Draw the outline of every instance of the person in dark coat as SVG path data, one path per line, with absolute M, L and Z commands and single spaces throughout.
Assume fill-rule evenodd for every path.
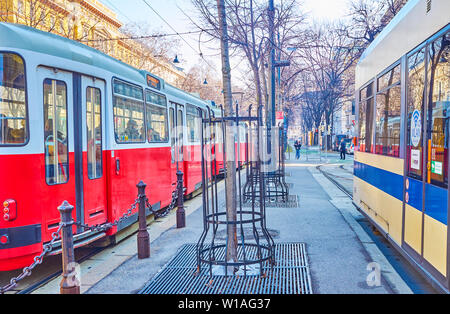
M 342 139 L 340 145 L 340 158 L 341 160 L 345 160 L 346 154 L 346 144 L 344 140 L 345 139 Z
M 296 150 L 296 159 L 299 159 L 300 157 L 300 150 L 302 145 L 301 144 L 299 140 L 296 140 L 294 144 L 294 146 Z

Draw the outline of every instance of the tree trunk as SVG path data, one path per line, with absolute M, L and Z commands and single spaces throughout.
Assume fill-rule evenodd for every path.
M 233 128 L 234 123 L 231 121 L 227 122 L 226 131 L 226 176 L 225 181 L 226 189 L 226 203 L 227 221 L 237 221 L 236 184 L 236 174 L 235 151 Z M 221 36 L 222 75 L 223 77 L 224 102 L 225 116 L 230 117 L 233 115 L 233 106 L 232 99 L 230 65 L 229 58 L 228 37 L 225 6 L 224 0 L 217 0 L 219 25 Z M 227 224 L 227 231 L 228 238 L 227 243 L 227 261 L 237 261 L 237 228 L 236 224 Z

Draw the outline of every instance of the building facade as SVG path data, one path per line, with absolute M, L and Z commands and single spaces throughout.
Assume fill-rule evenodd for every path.
M 123 24 L 119 21 L 115 12 L 97 0 L 0 0 L 0 21 L 22 24 L 72 39 L 97 49 L 125 63 L 137 68 L 146 70 L 159 76 L 172 85 L 179 86 L 187 75 L 160 56 L 154 56 L 152 50 L 135 40 L 129 39 L 130 35 L 121 31 Z

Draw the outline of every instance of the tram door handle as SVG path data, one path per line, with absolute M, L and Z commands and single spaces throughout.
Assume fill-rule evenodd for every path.
M 116 175 L 119 175 L 120 171 L 120 160 L 121 159 L 117 158 L 115 160 L 115 167 Z

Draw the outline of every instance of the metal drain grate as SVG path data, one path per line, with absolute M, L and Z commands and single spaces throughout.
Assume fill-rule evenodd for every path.
M 278 201 L 277 202 L 276 198 L 270 199 L 266 199 L 266 208 L 298 208 L 299 206 L 299 199 L 298 195 L 288 195 L 288 201 L 286 202 L 282 202 L 280 197 Z M 251 202 L 246 202 L 248 203 L 243 203 L 242 206 L 243 208 L 252 206 Z M 259 202 L 255 202 L 255 207 L 259 206 Z
M 312 294 L 312 289 L 309 268 L 306 253 L 306 245 L 303 243 L 280 243 L 275 245 L 275 257 L 276 265 L 271 268 L 268 264 L 264 267 L 265 277 L 255 276 L 210 276 L 208 271 L 205 266 L 200 274 L 196 273 L 196 244 L 185 244 L 169 262 L 138 294 Z
M 255 236 L 253 232 L 253 228 L 249 227 L 245 228 L 243 228 L 245 240 L 255 240 Z M 216 239 L 219 240 L 226 240 L 227 235 L 227 231 L 228 230 L 225 229 L 217 231 L 216 235 Z M 267 231 L 273 239 L 278 238 L 280 233 L 278 230 L 270 229 L 266 228 Z M 263 239 L 265 236 L 261 228 L 256 228 L 257 231 L 260 239 Z M 241 230 L 239 226 L 237 229 L 237 238 L 240 239 L 241 237 Z

